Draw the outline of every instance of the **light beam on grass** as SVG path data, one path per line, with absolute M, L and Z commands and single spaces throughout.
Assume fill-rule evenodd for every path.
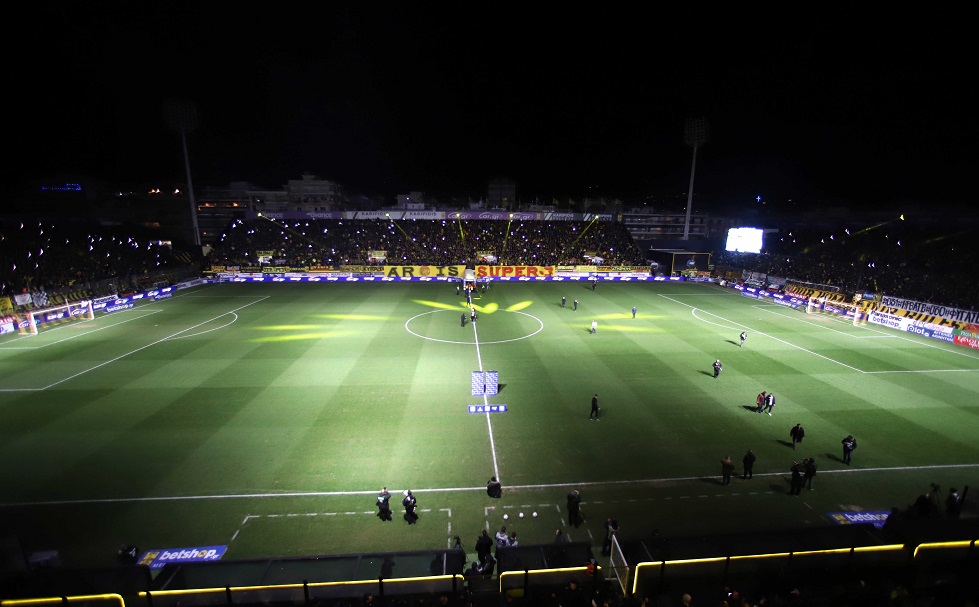
M 270 343 L 287 342 L 318 339 L 331 338 L 337 337 L 346 334 L 345 332 L 316 332 L 312 333 L 305 333 L 289 335 L 279 335 L 257 338 L 250 341 L 257 343 Z
M 387 317 L 374 315 L 341 314 L 315 314 L 314 317 L 319 318 L 341 320 L 360 320 L 365 321 L 376 320 L 380 321 L 387 320 Z
M 460 303 L 458 306 L 453 304 L 447 304 L 440 302 L 431 301 L 423 300 L 412 300 L 416 303 L 426 306 L 439 309 L 448 310 L 452 310 L 454 311 L 459 309 L 459 307 L 466 309 L 469 307 L 464 303 Z
M 325 327 L 321 325 L 271 325 L 267 326 L 251 327 L 256 330 L 267 331 L 298 331 L 321 330 Z
M 413 300 L 415 303 L 433 308 L 445 310 L 458 310 L 460 306 L 463 309 L 468 310 L 470 305 L 460 302 L 459 307 L 455 305 L 426 300 Z M 480 313 L 492 314 L 500 310 L 499 306 L 496 302 L 491 302 L 484 306 L 473 304 L 473 308 Z M 502 310 L 508 312 L 514 312 L 524 310 L 532 305 L 533 301 L 523 301 L 512 305 Z

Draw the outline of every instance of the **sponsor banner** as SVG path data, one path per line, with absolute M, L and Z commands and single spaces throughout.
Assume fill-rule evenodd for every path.
M 127 300 L 117 300 L 117 302 L 105 305 L 104 310 L 106 313 L 110 313 L 124 310 L 129 309 L 134 307 L 134 303 Z M 117 303 L 122 302 L 124 303 Z
M 355 215 L 355 219 L 376 219 L 393 220 L 400 219 L 404 216 L 404 211 L 357 211 Z
M 461 212 L 451 212 L 446 215 L 450 219 L 473 220 L 514 220 L 518 221 L 533 220 L 541 220 L 545 214 L 540 213 L 522 212 L 517 212 L 511 213 L 503 211 L 463 211 Z
M 544 219 L 548 221 L 583 221 L 583 215 L 576 213 L 566 213 L 550 212 L 545 214 Z
M 393 278 L 394 277 L 408 278 L 417 277 L 461 277 L 465 269 L 465 265 L 440 266 L 429 266 L 383 266 L 383 273 L 385 277 Z
M 955 344 L 968 347 L 979 350 L 979 338 L 972 336 L 963 335 L 955 335 L 953 340 Z
M 200 547 L 169 549 L 155 549 L 144 552 L 136 564 L 147 566 L 150 570 L 161 569 L 167 564 L 174 563 L 209 562 L 220 560 L 227 550 L 227 546 L 206 546 Z
M 888 327 L 904 331 L 909 321 L 900 317 L 874 310 L 870 310 L 868 314 L 868 322 L 870 323 Z
M 910 323 L 906 330 L 908 332 L 943 341 L 950 343 L 955 343 L 954 337 L 951 332 L 937 331 L 912 323 Z
M 147 297 L 155 301 L 164 299 L 169 298 L 173 296 L 173 287 L 166 287 L 160 289 L 148 291 L 146 294 Z
M 591 273 L 597 271 L 597 265 L 579 265 L 575 267 L 574 272 L 579 273 Z
M 312 266 L 308 269 L 310 273 L 329 273 L 340 272 L 332 267 L 326 266 Z
M 4 334 L 16 332 L 16 325 L 13 318 L 8 317 L 0 320 L 0 334 Z
M 297 214 L 301 217 L 295 217 L 297 218 L 320 219 L 343 219 L 345 214 L 343 211 L 304 211 Z M 293 219 L 293 217 L 285 217 L 288 219 Z M 291 215 L 291 213 L 287 213 L 287 215 Z
M 411 220 L 444 220 L 446 217 L 446 213 L 442 211 L 406 211 L 402 219 Z
M 574 273 L 575 271 L 575 267 L 573 266 L 556 266 L 555 268 L 557 273 Z
M 934 304 L 899 298 L 883 295 L 881 299 L 882 305 L 912 312 L 918 312 L 934 316 L 945 319 L 971 323 L 979 322 L 979 311 L 970 311 Z
M 827 514 L 831 520 L 841 525 L 870 524 L 877 528 L 882 528 L 890 514 L 890 511 L 867 511 L 863 512 L 832 512 Z
M 555 275 L 555 266 L 489 266 L 477 265 L 475 271 L 477 278 L 496 277 L 500 278 L 517 277 L 550 277 Z

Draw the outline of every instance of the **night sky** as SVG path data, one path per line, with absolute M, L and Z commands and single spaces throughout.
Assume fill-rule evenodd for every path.
M 926 14 L 888 14 L 850 4 L 672 9 L 656 4 L 603 5 L 599 11 L 563 4 L 527 9 L 528 3 L 479 4 L 387 3 L 363 6 L 261 4 L 252 8 L 220 3 L 55 3 L 21 9 L 3 43 L 10 68 L 7 89 L 11 183 L 94 178 L 123 185 L 184 179 L 179 137 L 168 128 L 163 109 L 168 97 L 195 103 L 200 123 L 188 139 L 196 188 L 244 180 L 275 190 L 306 172 L 342 183 L 350 190 L 390 195 L 415 190 L 442 196 L 481 196 L 494 176 L 515 179 L 523 202 L 605 195 L 633 201 L 685 200 L 693 150 L 683 142 L 685 120 L 704 116 L 711 130 L 697 157 L 696 197 L 710 205 L 751 205 L 759 195 L 769 202 L 827 202 L 898 208 L 908 204 L 971 204 L 979 155 L 979 108 L 970 21 L 949 6 L 926 7 Z

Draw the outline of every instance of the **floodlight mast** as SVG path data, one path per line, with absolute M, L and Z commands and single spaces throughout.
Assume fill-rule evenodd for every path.
M 685 143 L 693 148 L 693 157 L 691 169 L 685 220 L 684 229 L 683 240 L 688 240 L 689 238 L 692 204 L 694 182 L 697 152 L 699 146 L 703 145 L 706 141 L 708 132 L 708 125 L 705 117 L 697 118 L 687 119 L 685 126 Z
M 168 126 L 179 133 L 181 139 L 190 205 L 193 236 L 193 241 L 196 246 L 201 246 L 201 241 L 196 204 L 192 182 L 188 151 L 187 149 L 186 134 L 197 128 L 198 119 L 196 106 L 190 102 L 168 98 L 165 103 L 165 110 Z

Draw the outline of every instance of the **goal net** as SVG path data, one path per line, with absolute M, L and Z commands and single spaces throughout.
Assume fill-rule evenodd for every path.
M 628 586 L 629 582 L 630 566 L 626 560 L 616 535 L 613 534 L 610 561 L 610 576 L 618 581 L 624 597 L 629 597 L 629 592 Z
M 866 324 L 867 316 L 866 312 L 857 304 L 847 303 L 830 300 L 824 297 L 819 297 L 811 296 L 807 302 L 806 312 L 810 314 L 815 313 L 821 313 L 831 315 L 846 320 L 856 326 Z
M 63 305 L 29 312 L 27 332 L 32 335 L 36 335 L 40 326 L 49 326 L 53 324 L 62 324 L 78 320 L 89 319 L 94 319 L 94 313 L 92 303 L 89 299 L 88 301 L 74 302 Z

